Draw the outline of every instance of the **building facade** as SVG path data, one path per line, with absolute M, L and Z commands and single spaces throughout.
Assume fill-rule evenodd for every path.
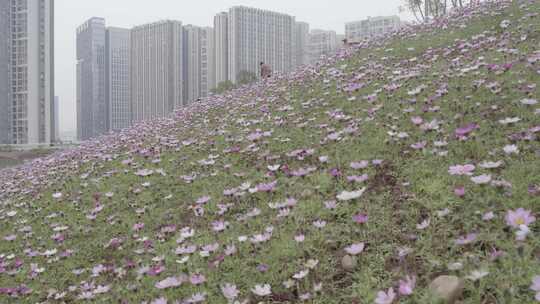
M 228 13 L 222 12 L 214 17 L 214 43 L 215 55 L 214 59 L 215 79 L 216 86 L 223 82 L 228 81 Z
M 162 21 L 135 27 L 131 31 L 131 68 L 130 75 L 132 122 L 138 122 L 144 120 L 162 117 L 172 114 L 174 109 L 186 104 L 183 100 L 183 33 L 182 23 L 178 21 Z
M 304 22 L 295 22 L 294 53 L 294 61 L 295 59 L 294 65 L 295 67 L 307 64 L 309 63 L 309 55 L 308 50 L 309 34 L 310 28 L 308 23 Z
M 228 48 L 228 79 L 235 83 L 246 77 L 259 77 L 260 61 L 270 65 L 274 71 L 281 72 L 286 72 L 293 69 L 294 58 L 294 41 L 295 17 L 270 11 L 240 6 L 235 6 L 230 9 L 228 15 L 228 26 L 227 30 Z
M 79 140 L 87 140 L 105 133 L 109 131 L 109 106 L 106 96 L 106 60 L 105 41 L 106 31 L 104 19 L 93 17 L 77 28 L 77 128 Z
M 212 89 L 216 88 L 216 70 L 215 59 L 216 55 L 215 50 L 215 33 L 213 27 L 205 27 L 202 32 L 201 65 L 201 97 L 207 97 L 210 93 Z
M 210 27 L 201 27 L 190 25 L 186 25 L 183 32 L 184 38 L 183 43 L 184 47 L 183 52 L 184 60 L 183 65 L 184 69 L 183 73 L 184 79 L 184 101 L 188 104 L 202 97 L 207 97 L 210 91 L 215 86 L 214 49 L 214 30 Z
M 54 137 L 57 142 L 60 141 L 60 113 L 59 115 L 60 109 L 60 101 L 58 96 L 55 96 L 54 99 L 54 132 L 55 136 Z
M 10 61 L 11 29 L 10 25 L 11 7 L 11 1 L 4 0 L 0 0 L 0 110 L 0 145 L 8 144 L 12 144 L 11 135 L 11 107 L 12 103 L 11 96 L 11 74 Z
M 371 36 L 378 35 L 393 31 L 401 26 L 401 22 L 399 16 L 382 16 L 380 17 L 369 17 L 364 20 L 346 23 L 345 28 L 345 32 L 346 38 L 350 41 L 357 41 Z
M 338 47 L 337 35 L 335 31 L 330 31 L 313 29 L 309 34 L 308 51 L 311 64 L 315 62 L 323 55 L 328 55 L 336 51 Z
M 111 131 L 117 131 L 129 127 L 131 123 L 130 76 L 131 37 L 131 31 L 128 29 L 113 27 L 107 27 L 105 41 L 106 49 L 106 98 L 108 106 L 109 120 L 108 124 Z
M 183 99 L 186 104 L 191 102 L 200 97 L 201 91 L 201 59 L 202 37 L 202 28 L 192 25 L 188 25 L 183 27 L 183 68 L 184 86 L 183 91 L 184 95 Z
M 36 144 L 51 143 L 55 141 L 54 119 L 54 0 L 24 0 L 16 1 L 0 0 L 0 134 L 0 144 Z

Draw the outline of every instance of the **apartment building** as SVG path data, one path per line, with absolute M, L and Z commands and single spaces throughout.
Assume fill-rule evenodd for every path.
M 379 17 L 369 17 L 364 20 L 346 23 L 345 28 L 346 38 L 350 41 L 357 41 L 371 36 L 378 35 L 393 31 L 401 26 L 401 22 L 399 16 L 383 16 Z
M 131 31 L 131 67 L 130 76 L 132 122 L 138 122 L 144 120 L 168 116 L 173 113 L 174 109 L 186 104 L 183 91 L 184 85 L 183 68 L 183 28 L 181 22 L 168 20 L 134 27 Z
M 227 16 L 227 33 L 228 49 L 227 58 L 228 79 L 235 83 L 243 74 L 252 75 L 258 77 L 260 68 L 259 63 L 264 62 L 268 64 L 272 67 L 273 71 L 284 72 L 290 71 L 294 66 L 294 57 L 295 53 L 294 48 L 295 17 L 280 13 L 260 9 L 241 6 L 236 6 L 229 9 Z M 224 38 L 219 36 L 223 31 L 216 31 L 216 40 L 221 42 Z
M 79 140 L 86 140 L 108 132 L 109 128 L 109 107 L 106 96 L 106 54 L 105 39 L 106 33 L 105 20 L 102 18 L 93 17 L 77 28 L 77 34 L 77 128 Z
M 321 55 L 329 55 L 336 51 L 338 47 L 338 43 L 337 36 L 335 31 L 331 31 L 315 29 L 309 33 L 308 49 L 309 59 L 310 63 L 313 63 L 320 59 Z
M 55 141 L 54 94 L 54 0 L 21 0 L 15 1 L 1 0 L 0 6 L 0 144 L 36 144 L 51 143 Z
M 214 17 L 214 49 L 215 55 L 214 60 L 215 74 L 215 78 L 216 86 L 223 82 L 228 80 L 228 12 L 222 12 Z
M 304 22 L 295 22 L 294 41 L 294 65 L 295 67 L 307 64 L 309 63 L 309 54 L 308 50 L 309 34 L 310 28 L 308 23 Z
M 115 131 L 129 127 L 131 123 L 130 72 L 131 42 L 131 32 L 129 29 L 114 27 L 108 27 L 106 30 L 105 42 L 106 56 L 106 99 L 109 107 L 108 111 L 109 115 L 108 117 L 110 130 Z

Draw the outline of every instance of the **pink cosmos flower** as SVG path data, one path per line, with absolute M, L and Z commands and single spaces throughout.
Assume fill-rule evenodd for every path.
M 333 201 L 325 201 L 324 204 L 326 209 L 332 210 L 337 208 L 337 202 L 332 200 Z
M 492 220 L 495 216 L 493 211 L 489 211 L 491 212 L 486 212 L 482 217 L 482 218 L 484 221 L 488 221 Z
M 236 286 L 236 285 L 231 284 L 229 283 L 225 283 L 221 288 L 221 290 L 223 294 L 224 297 L 231 301 L 238 297 L 239 292 Z
M 206 283 L 206 279 L 204 275 L 196 273 L 197 274 L 192 274 L 189 279 L 191 283 L 191 284 L 195 285 L 199 285 L 204 283 L 205 281 Z
M 460 198 L 465 196 L 465 188 L 463 186 L 459 186 L 454 189 L 454 193 L 457 197 L 461 197 Z
M 448 171 L 450 175 L 472 175 L 472 171 L 476 170 L 475 169 L 475 166 L 471 164 L 466 164 L 464 165 L 460 165 L 450 166 Z
M 375 301 L 376 304 L 390 304 L 395 300 L 396 296 L 395 292 L 394 292 L 393 288 L 389 288 L 387 292 L 381 291 L 378 292 Z
M 404 280 L 400 280 L 399 283 L 399 289 L 398 291 L 400 295 L 407 296 L 412 294 L 415 287 L 416 281 L 416 277 L 414 276 L 407 276 Z
M 200 292 L 193 294 L 191 297 L 185 300 L 185 303 L 191 304 L 196 303 L 201 303 L 205 301 L 206 299 L 206 293 L 202 292 L 202 293 Z
M 471 243 L 475 241 L 477 237 L 477 234 L 475 233 L 471 233 L 464 236 L 462 236 L 456 240 L 455 239 L 455 244 L 458 245 L 466 245 Z
M 530 210 L 526 210 L 523 208 L 519 208 L 516 210 L 508 210 L 507 212 L 506 219 L 506 224 L 514 228 L 519 228 L 520 225 L 524 225 L 527 226 L 534 222 L 536 218 L 535 217 L 531 215 L 531 211 Z
M 362 224 L 366 223 L 368 220 L 368 215 L 363 213 L 359 213 L 353 216 L 353 220 L 355 223 Z
M 137 223 L 133 225 L 132 230 L 137 231 L 139 231 L 143 229 L 145 225 L 143 224 L 145 223 Z
M 354 256 L 359 254 L 362 252 L 363 252 L 365 245 L 364 243 L 357 243 L 350 245 L 351 246 L 345 248 L 345 251 L 349 254 Z
M 423 123 L 423 119 L 420 117 L 416 116 L 411 118 L 411 122 L 416 125 L 421 125 Z
M 368 180 L 368 175 L 366 174 L 362 174 L 364 175 L 358 176 L 359 175 L 349 176 L 347 177 L 347 181 L 349 182 L 353 182 L 360 183 L 365 181 Z
M 219 232 L 223 231 L 228 228 L 229 222 L 221 220 L 220 220 L 212 223 L 212 228 L 215 232 Z
M 273 181 L 273 182 L 265 184 L 266 183 L 262 183 L 256 186 L 257 193 L 258 192 L 270 192 L 274 191 L 277 185 L 277 181 Z
M 418 142 L 411 145 L 411 149 L 412 148 L 416 150 L 420 150 L 425 148 L 427 144 L 427 141 L 420 141 L 422 142 Z
M 368 167 L 369 163 L 368 161 L 362 160 L 364 161 L 356 162 L 352 162 L 350 165 L 351 168 L 356 170 L 360 169 L 364 169 L 364 168 Z
M 479 127 L 478 124 L 474 123 L 470 123 L 470 124 L 465 125 L 456 129 L 455 132 L 456 137 L 463 139 Z

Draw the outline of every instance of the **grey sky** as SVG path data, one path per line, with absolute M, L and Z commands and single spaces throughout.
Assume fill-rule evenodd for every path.
M 344 33 L 344 23 L 365 18 L 369 16 L 390 15 L 399 15 L 398 8 L 403 0 L 225 0 L 78 0 L 56 0 L 55 23 L 55 43 L 56 83 L 55 92 L 60 98 L 60 131 L 74 131 L 76 127 L 75 85 L 76 81 L 75 54 L 75 32 L 77 27 L 92 16 L 105 18 L 108 26 L 130 27 L 163 19 L 170 19 L 179 20 L 186 24 L 191 24 L 203 26 L 212 26 L 214 15 L 235 5 L 241 5 L 271 10 L 296 16 L 296 20 L 308 22 L 311 28 L 328 29 L 334 30 L 340 34 Z M 401 18 L 410 19 L 402 14 Z

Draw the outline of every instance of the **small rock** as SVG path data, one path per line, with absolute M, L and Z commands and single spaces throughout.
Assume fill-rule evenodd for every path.
M 464 282 L 459 277 L 443 275 L 438 277 L 434 280 L 433 280 L 429 286 L 430 291 L 436 296 L 441 299 L 445 301 L 445 303 L 451 304 L 455 303 L 457 299 L 461 296 L 464 288 Z
M 341 262 L 342 268 L 347 271 L 352 271 L 356 268 L 357 264 L 357 258 L 349 255 L 345 255 L 342 259 Z

